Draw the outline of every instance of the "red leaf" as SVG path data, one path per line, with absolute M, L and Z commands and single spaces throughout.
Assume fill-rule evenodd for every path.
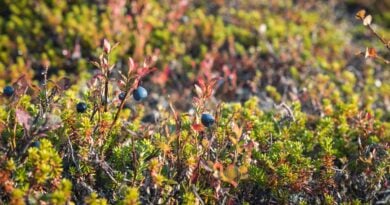
M 203 91 L 206 89 L 205 82 L 202 78 L 199 78 L 198 81 L 199 86 L 200 86 Z
M 217 162 L 216 163 L 215 162 L 213 166 L 214 170 L 224 171 L 223 170 L 223 165 L 221 163 Z
M 191 175 L 190 178 L 191 183 L 196 183 L 198 179 L 199 175 L 199 170 L 201 162 L 202 161 L 198 159 L 197 165 L 196 166 L 193 170 Z
M 140 78 L 142 78 L 151 72 L 157 69 L 155 68 L 150 69 L 147 67 L 142 67 L 144 68 L 140 68 L 137 70 L 137 74 L 138 74 Z
M 193 183 L 193 184 L 197 182 L 199 175 L 199 174 L 197 169 L 196 168 L 193 172 L 193 173 L 190 178 L 191 183 Z
M 195 131 L 199 132 L 204 130 L 204 126 L 201 124 L 193 124 L 192 127 Z
M 376 48 L 366 48 L 365 57 L 366 58 L 373 58 L 377 57 L 377 53 L 375 49 Z
M 152 77 L 152 81 L 157 84 L 161 84 L 159 85 L 164 86 L 169 79 L 169 76 L 171 71 L 169 67 L 167 66 L 166 66 L 163 71 L 161 71 L 157 73 Z

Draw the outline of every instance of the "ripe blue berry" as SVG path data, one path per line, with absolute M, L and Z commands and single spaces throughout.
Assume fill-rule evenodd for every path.
M 207 127 L 209 127 L 213 125 L 215 121 L 214 117 L 212 115 L 205 113 L 203 115 L 202 113 L 201 120 L 202 124 Z
M 119 99 L 123 101 L 125 98 L 125 92 L 121 92 L 118 97 Z
M 79 103 L 78 103 L 76 107 L 77 111 L 77 112 L 82 113 L 83 113 L 87 110 L 87 106 L 86 103 L 82 102 L 81 102 Z
M 137 101 L 138 101 L 142 100 L 146 98 L 148 94 L 146 89 L 144 87 L 140 86 L 138 88 L 133 91 L 133 98 Z
M 13 87 L 8 85 L 9 86 L 4 87 L 3 92 L 4 95 L 8 97 L 11 97 L 14 93 L 14 88 Z

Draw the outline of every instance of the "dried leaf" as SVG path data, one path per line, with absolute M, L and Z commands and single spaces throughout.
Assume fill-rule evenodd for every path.
M 129 56 L 128 63 L 128 76 L 130 76 L 130 74 L 134 71 L 135 67 L 135 65 L 133 59 L 130 57 Z
M 170 108 L 172 112 L 176 122 L 179 120 L 179 117 L 173 105 L 171 104 L 173 103 L 169 103 Z
M 365 17 L 366 11 L 365 10 L 361 10 L 357 12 L 355 16 L 357 19 L 363 20 Z
M 65 77 L 63 78 L 57 82 L 57 86 L 62 90 L 66 90 L 70 88 L 71 84 L 71 80 L 69 78 Z
M 27 91 L 29 87 L 32 87 L 31 84 L 30 80 L 26 78 L 26 75 L 21 75 L 23 76 L 19 77 L 15 83 L 13 83 L 13 87 L 15 88 L 15 94 L 19 96 L 19 95 L 23 94 Z
M 204 126 L 201 124 L 193 124 L 192 127 L 195 131 L 199 132 L 204 130 Z
M 122 79 L 122 80 L 127 81 L 127 77 L 124 75 L 123 74 L 120 70 L 118 72 L 120 75 Z
M 150 67 L 152 63 L 152 57 L 151 56 L 147 56 L 145 60 L 144 59 L 143 67 Z
M 233 145 L 236 145 L 238 141 L 237 139 L 231 136 L 227 137 L 229 138 Z
M 372 16 L 371 15 L 367 15 L 364 19 L 363 21 L 363 25 L 366 26 L 370 25 L 372 21 Z
M 235 165 L 231 164 L 232 165 L 227 166 L 225 171 L 224 172 L 225 177 L 226 177 L 230 180 L 234 180 L 238 177 L 239 171 L 238 173 L 238 169 Z
M 114 50 L 119 44 L 119 42 L 115 43 L 111 48 L 111 50 Z
M 108 68 L 109 64 L 108 63 L 108 59 L 104 57 L 103 56 L 101 63 L 101 64 L 103 67 L 104 68 Z
M 190 179 L 191 183 L 196 183 L 198 179 L 199 175 L 198 168 L 199 170 L 199 163 L 198 165 L 192 173 L 192 176 L 191 174 Z
M 205 162 L 202 160 L 201 159 L 200 163 L 202 166 L 202 168 L 209 172 L 212 172 L 213 171 L 212 166 L 213 168 L 213 163 L 210 161 Z
M 231 164 L 231 166 L 230 164 L 222 174 L 221 172 L 221 178 L 222 180 L 227 182 L 231 184 L 232 186 L 236 187 L 238 186 L 238 182 L 237 184 L 236 180 L 238 177 L 238 173 L 239 175 L 238 169 L 235 165 Z
M 99 63 L 95 61 L 91 61 L 92 64 L 99 68 L 100 68 L 100 64 Z
M 365 57 L 366 58 L 375 58 L 377 57 L 377 53 L 375 49 L 376 48 L 366 48 Z
M 220 162 L 216 162 L 216 164 L 215 162 L 213 166 L 214 170 L 216 170 L 222 171 L 223 170 L 223 166 Z
M 243 128 L 238 126 L 237 124 L 233 124 L 232 126 L 232 130 L 235 134 L 237 138 L 240 138 L 242 134 L 243 130 Z
M 62 126 L 62 119 L 58 116 L 53 114 L 49 114 L 47 117 L 47 120 L 45 124 L 44 129 L 49 130 L 54 130 Z
M 195 86 L 195 92 L 200 99 L 203 95 L 203 90 L 202 92 L 201 86 L 200 88 L 197 84 L 193 85 Z
M 16 115 L 16 119 L 19 124 L 20 125 L 22 126 L 26 129 L 27 133 L 30 129 L 31 125 L 31 116 L 25 111 L 20 109 L 16 109 L 15 113 Z

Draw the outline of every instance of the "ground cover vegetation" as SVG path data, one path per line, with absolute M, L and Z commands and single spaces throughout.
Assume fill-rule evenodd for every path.
M 390 15 L 386 1 L 260 1 L 210 0 L 206 1 L 166 0 L 109 0 L 105 1 L 1 0 L 0 8 L 0 202 L 4 204 L 361 204 L 390 204 L 390 160 L 389 153 L 390 131 L 390 32 L 389 27 Z

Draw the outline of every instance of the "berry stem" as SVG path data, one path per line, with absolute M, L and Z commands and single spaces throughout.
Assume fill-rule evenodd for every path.
M 108 132 L 107 135 L 108 137 L 111 133 L 113 128 L 116 123 L 123 108 L 125 103 L 125 100 L 122 100 L 117 111 L 111 124 Z M 116 141 L 116 137 L 110 144 L 106 151 L 106 153 L 110 153 L 111 152 L 114 145 Z M 124 97 L 124 99 L 126 99 L 128 95 L 133 89 L 127 90 L 129 89 L 126 89 Z M 103 156 L 105 152 L 102 150 L 101 152 L 102 156 Z
M 104 112 L 107 112 L 108 110 L 108 96 L 109 84 L 109 80 L 110 72 L 109 68 L 105 68 L 107 69 L 106 72 L 105 84 L 104 91 Z M 108 61 L 108 54 L 107 56 L 107 63 Z
M 370 31 L 383 43 L 386 48 L 390 50 L 390 44 L 382 37 L 370 26 L 372 25 L 369 25 L 367 26 Z

